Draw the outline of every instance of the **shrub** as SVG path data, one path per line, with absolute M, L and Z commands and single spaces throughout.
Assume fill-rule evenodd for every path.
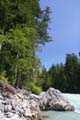
M 41 87 L 37 86 L 34 82 L 30 82 L 28 83 L 27 84 L 27 89 L 32 91 L 34 93 L 38 95 L 42 92 L 42 91 Z
M 1 74 L 0 75 L 0 80 L 2 80 L 6 82 L 7 84 L 8 82 L 8 78 L 6 76 L 6 72 L 5 71 Z

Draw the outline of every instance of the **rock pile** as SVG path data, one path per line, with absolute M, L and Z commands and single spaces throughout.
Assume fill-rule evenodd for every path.
M 26 90 L 16 90 L 16 94 L 13 94 L 9 92 L 0 92 L 0 120 L 32 120 L 37 119 L 38 116 L 40 112 L 40 110 L 52 110 L 69 111 L 73 111 L 74 109 L 74 108 L 68 101 L 61 93 L 61 92 L 53 88 L 49 88 L 46 92 L 41 93 L 39 96 L 31 93 L 32 92 L 30 92 Z
M 30 99 L 30 96 L 28 91 L 20 90 L 19 92 L 14 95 L 10 93 L 6 92 L 4 92 L 0 93 L 0 120 L 33 120 L 35 117 L 36 119 L 40 111 L 39 106 L 35 101 L 34 99 Z

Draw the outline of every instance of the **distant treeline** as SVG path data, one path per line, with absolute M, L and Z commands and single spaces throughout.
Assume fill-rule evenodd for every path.
M 40 83 L 39 82 L 40 85 L 43 89 L 44 90 L 48 89 L 49 87 L 53 87 L 62 91 L 63 92 L 76 93 L 80 93 L 80 64 L 79 57 L 77 55 L 73 54 L 68 54 L 67 53 L 66 58 L 65 64 L 61 64 L 63 63 L 55 65 L 53 64 L 49 70 L 47 71 L 43 66 L 43 69 L 40 78 L 41 76 Z

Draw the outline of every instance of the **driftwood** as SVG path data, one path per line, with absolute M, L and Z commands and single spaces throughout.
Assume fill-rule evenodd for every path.
M 16 94 L 16 90 L 12 85 L 8 84 L 2 80 L 0 80 L 0 86 L 2 89 L 7 91 L 8 92 L 13 93 L 11 94 Z

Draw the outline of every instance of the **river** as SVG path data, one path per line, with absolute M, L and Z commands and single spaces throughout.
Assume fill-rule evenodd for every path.
M 69 100 L 71 104 L 75 106 L 75 111 L 73 112 L 61 112 L 51 111 L 43 112 L 42 114 L 46 116 L 48 116 L 48 120 L 80 120 L 80 94 L 64 94 L 64 95 L 68 100 L 68 102 Z

